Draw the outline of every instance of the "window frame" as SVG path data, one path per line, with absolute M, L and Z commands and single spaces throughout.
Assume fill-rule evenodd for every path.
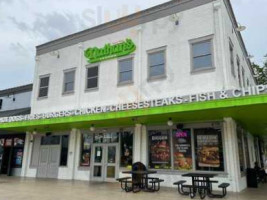
M 210 36 L 207 36 L 195 39 L 189 40 L 190 48 L 190 58 L 191 74 L 192 74 L 200 72 L 208 72 L 213 71 L 217 68 L 215 66 L 214 53 L 215 55 L 214 46 L 214 36 L 212 35 L 208 35 Z M 196 44 L 203 43 L 206 42 L 210 42 L 211 46 L 211 53 L 209 54 L 200 56 L 196 57 L 193 56 L 193 46 Z M 196 58 L 204 56 L 208 56 L 209 55 L 211 56 L 211 62 L 212 66 L 200 68 L 199 69 L 195 69 L 194 64 L 194 58 Z
M 39 80 L 38 91 L 38 95 L 37 99 L 45 99 L 49 97 L 49 92 L 50 78 L 51 78 L 50 74 L 45 75 L 39 76 Z M 48 82 L 48 86 L 45 87 L 42 87 L 41 89 L 41 79 L 45 79 L 43 78 L 49 78 Z M 46 88 L 47 87 L 47 95 L 45 96 L 41 96 L 40 98 L 40 90 L 44 88 Z
M 241 68 L 241 64 L 239 56 L 237 54 L 236 59 L 236 61 L 238 73 L 238 80 L 240 88 L 242 88 L 242 83 L 241 70 L 242 66 Z
M 230 57 L 229 62 L 230 60 L 231 73 L 234 78 L 236 78 L 236 71 L 235 66 L 234 51 L 234 46 L 230 38 L 229 40 L 229 59 Z
M 132 84 L 134 83 L 134 55 L 132 55 L 118 59 L 117 70 L 118 68 L 117 79 L 117 85 L 120 86 Z M 125 81 L 120 81 L 120 73 L 121 75 L 120 68 L 120 62 L 125 61 L 127 60 L 131 60 L 132 62 L 132 66 L 131 73 L 132 71 L 132 76 L 131 80 Z M 130 72 L 130 70 L 128 71 L 122 71 L 125 72 Z
M 100 72 L 99 74 L 100 67 L 99 66 L 101 65 L 97 64 L 92 64 L 94 65 L 86 65 L 86 69 L 85 84 L 85 92 L 95 91 L 99 89 L 99 76 Z M 89 80 L 88 75 L 88 70 L 89 68 L 93 68 L 96 67 L 98 68 L 98 72 L 97 76 L 91 77 L 90 78 L 90 79 L 97 78 L 97 87 L 91 88 L 86 87 L 88 86 L 88 78 Z
M 176 129 L 175 127 L 161 126 L 151 126 L 147 127 L 147 137 L 146 135 L 147 141 L 147 150 L 146 155 L 147 159 L 146 160 L 148 168 L 149 169 L 153 170 L 153 168 L 149 168 L 149 152 L 150 148 L 149 143 L 149 131 L 154 130 L 168 130 L 170 135 L 170 144 L 171 152 L 170 150 L 171 156 L 171 169 L 155 169 L 158 171 L 162 173 L 173 173 L 177 174 L 188 173 L 195 173 L 193 172 L 200 173 L 202 172 L 209 173 L 226 174 L 228 171 L 226 163 L 226 156 L 225 135 L 225 131 L 223 125 L 223 121 L 216 121 L 214 122 L 209 123 L 205 123 L 191 124 L 185 125 L 183 129 L 190 129 L 191 133 L 191 143 L 192 159 L 193 161 L 192 166 L 192 170 L 176 170 L 174 169 L 173 148 L 173 142 L 172 131 Z M 221 139 L 223 156 L 223 166 L 224 170 L 222 171 L 209 171 L 197 170 L 196 167 L 196 157 L 195 152 L 196 154 L 195 137 L 195 129 L 215 128 L 213 126 L 213 124 L 220 124 L 221 135 Z
M 63 71 L 63 83 L 62 94 L 64 95 L 69 94 L 73 94 L 75 93 L 75 89 L 76 75 L 76 68 L 71 68 L 73 69 L 68 69 Z M 73 90 L 71 91 L 66 91 L 66 75 L 67 73 L 71 73 L 71 72 L 75 73 L 73 75 Z
M 0 98 L 0 110 L 4 109 L 3 108 L 3 100 L 4 99 Z
M 147 80 L 150 81 L 161 79 L 163 79 L 167 77 L 167 46 L 162 46 L 164 47 L 161 47 L 153 49 L 147 51 Z M 149 56 L 153 54 L 159 53 L 163 52 L 164 58 L 164 73 L 160 75 L 154 76 L 150 76 L 151 69 Z

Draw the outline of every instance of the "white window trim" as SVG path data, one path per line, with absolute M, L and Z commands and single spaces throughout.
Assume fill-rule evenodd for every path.
M 96 64 L 91 64 L 93 65 L 89 64 L 91 65 L 86 65 L 86 69 L 85 84 L 85 92 L 95 91 L 99 90 L 99 82 L 100 66 L 99 68 L 100 64 L 98 63 Z M 92 78 L 96 78 L 97 76 L 97 87 L 93 88 L 87 88 L 88 74 L 88 69 L 91 68 L 95 68 L 93 67 L 98 67 L 98 75 L 93 77 L 89 77 Z
M 162 46 L 164 47 L 161 47 L 153 49 L 147 51 L 147 80 L 150 81 L 161 79 L 165 79 L 167 76 L 167 46 Z M 160 53 L 158 52 L 163 52 L 164 54 L 164 74 L 156 76 L 150 76 L 150 66 L 149 55 L 157 53 Z
M 76 68 L 73 68 L 65 70 L 63 72 L 63 82 L 62 95 L 73 94 L 75 93 L 75 89 L 76 77 Z M 65 81 L 66 73 L 71 73 L 69 72 L 74 72 L 73 86 L 73 90 L 71 91 L 65 91 L 65 83 L 66 85 Z
M 49 95 L 49 87 L 51 79 L 51 78 L 50 74 L 46 74 L 46 75 L 39 76 L 39 82 L 38 87 L 37 100 L 47 99 Z M 40 92 L 41 86 L 40 88 L 41 83 L 41 79 L 43 79 L 44 78 L 49 78 L 48 87 L 47 85 L 48 92 L 47 90 L 47 95 L 45 96 L 40 97 Z M 44 88 L 46 87 L 41 87 Z
M 195 39 L 189 40 L 190 48 L 190 58 L 191 74 L 195 74 L 201 72 L 207 72 L 214 71 L 215 69 L 215 62 L 214 57 L 215 53 L 214 48 L 214 37 L 213 35 L 209 35 L 209 36 L 202 37 Z M 210 41 L 211 43 L 211 52 L 212 66 L 207 67 L 203 68 L 197 69 L 194 68 L 193 55 L 193 45 L 196 44 L 206 42 L 206 41 Z
M 120 86 L 129 85 L 134 83 L 134 55 L 131 55 L 126 57 L 120 58 L 118 59 L 117 70 L 118 68 L 117 78 L 118 82 L 117 80 L 117 85 Z M 126 81 L 121 81 L 120 83 L 120 67 L 119 63 L 122 61 L 124 61 L 125 60 L 131 60 L 132 62 L 132 80 Z

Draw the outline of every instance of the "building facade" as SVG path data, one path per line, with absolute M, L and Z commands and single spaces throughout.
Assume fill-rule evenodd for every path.
M 123 176 L 122 171 L 130 167 L 133 162 L 141 161 L 147 165 L 149 169 L 157 169 L 157 176 L 166 180 L 163 185 L 171 187 L 172 183 L 180 179 L 182 174 L 189 171 L 206 172 L 217 172 L 219 181 L 231 183 L 231 191 L 238 192 L 246 188 L 246 168 L 253 167 L 253 162 L 260 161 L 259 140 L 253 135 L 261 133 L 262 129 L 253 130 L 257 123 L 265 120 L 254 121 L 245 116 L 254 112 L 264 112 L 266 108 L 266 98 L 267 86 L 257 86 L 245 46 L 229 0 L 182 0 L 169 2 L 105 24 L 41 45 L 37 47 L 36 65 L 31 103 L 31 115 L 0 119 L 0 129 L 11 130 L 17 129 L 27 131 L 21 176 L 30 177 L 93 181 L 113 181 L 117 178 Z
M 25 136 L 26 132 L 16 132 L 4 131 L 0 130 L 0 174 L 10 175 L 15 176 L 20 176 L 21 174 L 22 163 L 23 157 Z M 30 105 L 32 88 L 32 84 L 29 85 L 21 86 L 20 87 L 12 88 L 0 91 L 0 117 L 8 117 L 12 116 L 30 114 Z

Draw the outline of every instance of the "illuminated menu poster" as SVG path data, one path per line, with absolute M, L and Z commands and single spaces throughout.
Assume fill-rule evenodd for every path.
M 90 166 L 91 153 L 91 149 L 92 137 L 88 134 L 89 135 L 85 134 L 83 136 L 82 150 L 81 155 L 81 166 Z
M 23 153 L 23 149 L 14 149 L 14 151 L 13 155 L 14 153 L 13 158 L 13 166 L 20 167 L 21 167 L 22 163 Z
M 197 168 L 204 169 L 212 169 L 218 170 L 223 169 L 223 161 L 222 156 L 223 158 L 221 147 L 222 149 L 221 138 L 221 134 L 219 130 L 211 129 L 199 129 L 195 130 L 196 137 L 197 157 Z
M 192 154 L 191 137 L 191 133 L 190 129 L 185 129 L 183 130 L 179 129 L 173 131 L 173 153 L 174 159 L 173 157 L 174 163 L 174 169 L 179 170 L 190 170 L 193 168 L 192 161 Z
M 170 148 L 170 143 L 169 132 L 167 131 L 149 131 L 150 151 L 150 166 L 151 168 L 160 169 L 168 169 L 171 167 Z

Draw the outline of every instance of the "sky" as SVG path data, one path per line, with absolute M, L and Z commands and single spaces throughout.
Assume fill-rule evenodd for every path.
M 168 0 L 137 0 L 133 1 L 117 0 L 50 0 L 0 0 L 0 90 L 25 84 L 32 83 L 35 63 L 35 47 L 46 42 L 77 32 L 120 17 L 166 2 Z M 249 54 L 254 55 L 253 61 L 261 65 L 265 59 L 264 57 L 267 53 L 267 0 L 232 0 L 233 7 L 236 15 L 237 21 L 248 28 L 242 34 Z

